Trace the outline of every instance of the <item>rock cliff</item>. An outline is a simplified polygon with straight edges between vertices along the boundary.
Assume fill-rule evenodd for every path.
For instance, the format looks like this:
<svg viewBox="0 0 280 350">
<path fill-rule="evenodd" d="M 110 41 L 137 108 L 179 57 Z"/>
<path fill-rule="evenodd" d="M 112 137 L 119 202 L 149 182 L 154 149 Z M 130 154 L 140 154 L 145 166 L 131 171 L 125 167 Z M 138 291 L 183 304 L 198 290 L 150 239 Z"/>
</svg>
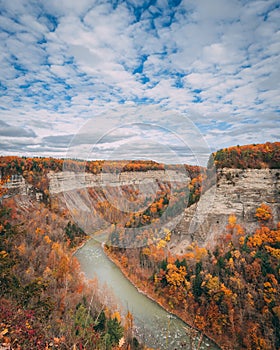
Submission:
<svg viewBox="0 0 280 350">
<path fill-rule="evenodd" d="M 180 254 L 184 253 L 186 249 L 193 241 L 197 241 L 200 245 L 211 246 L 225 230 L 228 220 L 229 214 L 234 214 L 239 224 L 243 225 L 248 233 L 259 225 L 254 215 L 257 207 L 262 203 L 268 204 L 272 209 L 274 223 L 280 220 L 280 169 L 233 169 L 226 168 L 217 170 L 217 182 L 212 187 L 201 196 L 199 202 L 185 209 L 183 218 L 174 230 L 170 244 L 170 249 L 175 253 Z"/>
<path fill-rule="evenodd" d="M 90 173 L 78 172 L 71 172 L 67 171 L 55 173 L 51 171 L 48 175 L 49 181 L 49 190 L 52 195 L 67 191 L 75 190 L 89 187 L 135 185 L 140 185 L 152 183 L 157 181 L 164 182 L 164 181 L 171 182 L 183 182 L 187 184 L 190 180 L 186 173 L 172 170 L 150 170 L 144 172 L 140 171 L 134 172 L 106 173 L 106 172 L 95 175 Z"/>
<path fill-rule="evenodd" d="M 183 216 L 173 231 L 169 247 L 173 253 L 180 254 L 184 253 L 189 245 L 195 241 L 202 245 L 211 246 L 225 231 L 229 215 L 234 214 L 238 223 L 242 225 L 248 233 L 257 227 L 258 223 L 255 217 L 256 208 L 262 203 L 268 204 L 272 208 L 274 224 L 280 220 L 280 169 L 242 169 L 225 168 L 217 170 L 216 183 L 205 192 L 197 203 L 185 209 Z M 123 172 L 119 174 L 104 173 L 97 175 L 86 173 L 61 172 L 57 173 L 52 172 L 48 173 L 50 195 L 55 196 L 63 192 L 70 207 L 79 207 L 79 215 L 83 220 L 76 221 L 90 221 L 89 227 L 93 226 L 92 217 L 87 214 L 92 212 L 92 206 L 87 197 L 76 190 L 89 187 L 108 186 L 139 185 L 144 190 L 148 187 L 152 190 L 158 190 L 157 182 L 167 181 L 188 184 L 190 180 L 185 174 L 171 170 L 156 170 L 144 172 Z M 14 175 L 6 186 L 12 194 L 15 191 L 22 194 L 29 194 L 32 188 L 23 177 Z M 87 220 L 82 217 L 84 211 Z"/>
</svg>

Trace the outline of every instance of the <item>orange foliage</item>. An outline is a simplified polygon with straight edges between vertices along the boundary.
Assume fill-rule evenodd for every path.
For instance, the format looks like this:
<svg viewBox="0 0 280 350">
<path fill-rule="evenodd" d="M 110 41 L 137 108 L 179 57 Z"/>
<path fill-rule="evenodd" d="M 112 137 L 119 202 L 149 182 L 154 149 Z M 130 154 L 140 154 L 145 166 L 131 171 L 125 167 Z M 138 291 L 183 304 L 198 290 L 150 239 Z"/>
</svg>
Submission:
<svg viewBox="0 0 280 350">
<path fill-rule="evenodd" d="M 263 203 L 262 203 L 260 207 L 258 209 L 257 207 L 256 213 L 255 215 L 260 222 L 265 222 L 269 221 L 272 217 L 272 212 L 271 208 L 267 205 Z"/>
<path fill-rule="evenodd" d="M 240 146 L 236 146 L 223 149 L 218 151 L 213 154 L 214 158 L 214 163 L 217 168 L 225 168 L 223 167 L 234 168 L 280 168 L 280 142 L 271 143 L 268 142 L 264 144 L 255 144 Z"/>
</svg>

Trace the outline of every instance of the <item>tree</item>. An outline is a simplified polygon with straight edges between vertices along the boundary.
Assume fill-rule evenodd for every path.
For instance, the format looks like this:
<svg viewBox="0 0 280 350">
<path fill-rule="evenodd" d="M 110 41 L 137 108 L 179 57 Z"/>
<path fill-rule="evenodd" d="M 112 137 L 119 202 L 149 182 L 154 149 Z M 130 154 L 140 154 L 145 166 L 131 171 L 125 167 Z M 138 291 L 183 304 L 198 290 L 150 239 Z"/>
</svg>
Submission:
<svg viewBox="0 0 280 350">
<path fill-rule="evenodd" d="M 270 207 L 264 203 L 262 203 L 261 206 L 256 209 L 256 213 L 255 215 L 259 222 L 261 223 L 268 222 L 272 217 L 272 211 Z"/>
</svg>

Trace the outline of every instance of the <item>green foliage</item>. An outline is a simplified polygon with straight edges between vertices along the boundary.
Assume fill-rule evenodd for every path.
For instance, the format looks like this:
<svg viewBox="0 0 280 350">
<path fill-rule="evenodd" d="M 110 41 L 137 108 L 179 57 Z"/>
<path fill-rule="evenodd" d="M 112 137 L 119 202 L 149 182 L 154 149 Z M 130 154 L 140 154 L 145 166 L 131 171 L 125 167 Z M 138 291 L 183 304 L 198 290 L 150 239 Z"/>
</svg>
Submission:
<svg viewBox="0 0 280 350">
<path fill-rule="evenodd" d="M 103 332 L 105 330 L 106 326 L 106 319 L 105 312 L 102 310 L 100 314 L 98 316 L 96 323 L 94 327 L 97 331 L 99 331 Z"/>
<path fill-rule="evenodd" d="M 80 337 L 85 340 L 90 341 L 86 337 L 92 333 L 94 325 L 95 324 L 89 309 L 87 309 L 85 305 L 81 304 L 80 303 L 77 307 L 74 317 L 74 322 L 75 336 Z"/>
<path fill-rule="evenodd" d="M 75 246 L 79 243 L 81 239 L 85 238 L 86 234 L 81 228 L 74 223 L 68 222 L 67 226 L 65 228 L 65 232 L 66 238 L 70 240 L 70 247 L 74 247 Z"/>
<path fill-rule="evenodd" d="M 107 340 L 109 341 L 109 345 L 107 342 L 106 345 L 108 345 L 113 346 L 118 344 L 123 335 L 123 328 L 120 323 L 116 318 L 112 319 L 110 318 L 107 322 L 107 332 L 105 336 L 107 336 Z M 110 347 L 107 348 L 110 349 Z"/>
<path fill-rule="evenodd" d="M 111 349 L 111 347 L 118 344 L 120 339 L 123 337 L 124 331 L 122 326 L 119 321 L 115 318 L 106 318 L 105 312 L 102 310 L 98 317 L 95 326 L 94 324 L 94 329 L 102 333 L 102 343 L 105 344 L 105 348 L 107 349 Z"/>
</svg>

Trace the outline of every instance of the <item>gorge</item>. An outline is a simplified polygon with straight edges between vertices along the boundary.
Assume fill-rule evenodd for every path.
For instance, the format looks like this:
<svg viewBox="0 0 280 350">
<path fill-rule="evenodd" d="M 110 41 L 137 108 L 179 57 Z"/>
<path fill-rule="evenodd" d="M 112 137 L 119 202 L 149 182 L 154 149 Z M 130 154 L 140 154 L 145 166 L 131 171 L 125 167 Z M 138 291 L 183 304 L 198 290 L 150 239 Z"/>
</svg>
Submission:
<svg viewBox="0 0 280 350">
<path fill-rule="evenodd" d="M 74 302 L 83 288 L 82 283 L 75 284 L 67 264 L 73 263 L 68 254 L 82 243 L 86 243 L 76 254 L 87 277 L 97 276 L 102 283 L 107 279 L 122 301 L 125 310 L 135 309 L 135 332 L 146 345 L 156 347 L 157 343 L 142 326 L 152 317 L 149 313 L 153 308 L 142 294 L 138 301 L 137 291 L 132 286 L 119 289 L 126 279 L 103 253 L 100 244 L 104 240 L 106 253 L 138 288 L 160 303 L 170 312 L 175 314 L 216 341 L 222 348 L 233 349 L 260 348 L 272 350 L 280 344 L 279 324 L 279 292 L 280 278 L 279 274 L 280 238 L 279 213 L 280 201 L 278 145 L 268 145 L 239 147 L 214 153 L 214 170 L 187 166 L 180 170 L 173 166 L 165 169 L 160 165 L 134 162 L 121 172 L 119 162 L 115 172 L 112 164 L 109 170 L 100 171 L 100 162 L 93 162 L 87 166 L 92 172 L 82 170 L 78 162 L 77 171 L 63 170 L 63 161 L 51 159 L 2 158 L 1 175 L 5 182 L 1 204 L 10 206 L 11 219 L 7 222 L 5 207 L 1 209 L 4 219 L 0 226 L 5 238 L 1 254 L 7 259 L 6 251 L 11 250 L 21 264 L 16 269 L 21 275 L 18 279 L 24 284 L 18 288 L 7 279 L 6 298 L 12 290 L 24 300 L 23 291 L 31 286 L 25 284 L 35 276 L 35 285 L 42 283 L 41 278 L 45 281 L 47 290 L 52 285 L 51 274 L 57 279 L 58 296 L 54 299 L 62 318 L 72 322 L 64 311 L 63 294 L 71 291 L 71 305 L 75 309 Z M 160 338 L 161 349 L 170 349 L 172 339 L 178 337 L 177 347 L 184 342 L 185 332 L 184 325 L 178 318 L 171 319 L 158 328 L 150 327 Z M 17 227 L 24 227 L 19 232 L 21 244 L 8 235 L 11 231 L 10 222 Z M 125 291 L 132 288 L 135 293 L 131 300 L 125 299 Z M 150 312 L 162 315 L 164 320 L 169 320 L 169 314 L 163 310 Z M 8 263 L 3 273 L 4 278 L 14 271 Z M 200 347 L 217 347 L 206 339 Z M 141 322 L 142 312 L 146 304 L 149 311 Z M 34 308 L 37 304 L 35 296 L 30 299 Z M 248 327 L 255 329 L 254 338 L 248 331 Z M 99 243 L 88 240 L 91 234 Z M 175 324 L 174 336 L 168 333 Z M 144 306 L 132 308 L 134 302 Z M 183 325 L 181 336 L 177 331 Z M 15 249 L 6 244 L 11 241 Z M 25 258 L 28 251 L 30 258 Z M 21 269 L 29 264 L 29 268 Z"/>
</svg>

